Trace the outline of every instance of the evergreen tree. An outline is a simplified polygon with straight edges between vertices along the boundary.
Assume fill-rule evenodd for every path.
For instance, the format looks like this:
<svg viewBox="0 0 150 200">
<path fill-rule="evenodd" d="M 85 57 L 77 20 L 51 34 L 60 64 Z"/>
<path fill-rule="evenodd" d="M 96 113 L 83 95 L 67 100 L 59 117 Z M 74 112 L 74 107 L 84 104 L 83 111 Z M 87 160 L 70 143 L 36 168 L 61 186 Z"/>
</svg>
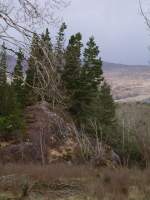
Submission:
<svg viewBox="0 0 150 200">
<path fill-rule="evenodd" d="M 69 105 L 68 105 L 70 112 L 74 115 L 75 115 L 79 112 L 78 103 L 76 100 L 76 92 L 78 91 L 79 85 L 80 76 L 81 68 L 81 51 L 82 43 L 81 41 L 82 37 L 80 33 L 76 33 L 78 34 L 71 36 L 71 37 L 68 44 L 65 56 L 65 64 L 62 76 L 62 79 L 64 83 L 65 87 L 67 91 L 67 95 L 69 100 Z"/>
<path fill-rule="evenodd" d="M 25 89 L 26 103 L 28 104 L 32 104 L 39 100 L 47 98 L 46 91 L 46 89 L 47 91 L 49 86 L 45 87 L 45 83 L 47 75 L 48 72 L 49 74 L 50 68 L 52 63 L 50 63 L 53 51 L 53 47 L 51 41 L 51 40 L 48 29 L 47 28 L 45 34 L 43 33 L 40 38 L 35 32 L 33 35 L 33 37 L 31 47 L 30 56 L 28 62 L 28 69 L 26 73 Z"/>
<path fill-rule="evenodd" d="M 91 37 L 88 42 L 87 44 L 87 48 L 85 48 L 84 55 L 84 60 L 83 73 L 87 74 L 86 75 L 86 80 L 90 87 L 96 90 L 98 90 L 98 88 L 103 79 L 102 62 L 100 57 L 99 59 L 99 49 L 95 42 L 94 37 Z"/>
<path fill-rule="evenodd" d="M 50 34 L 48 28 L 46 28 L 46 30 L 45 34 L 42 34 L 41 38 L 41 42 L 44 46 L 46 50 L 46 51 L 51 52 L 53 51 L 53 46 L 51 41 Z"/>
<path fill-rule="evenodd" d="M 12 83 L 16 94 L 18 103 L 22 106 L 23 106 L 24 100 L 24 83 L 23 68 L 22 64 L 24 57 L 23 53 L 22 52 L 20 48 L 19 51 L 17 54 L 17 60 L 16 65 L 14 69 L 13 78 L 13 83 Z"/>
<path fill-rule="evenodd" d="M 64 23 L 63 22 L 59 30 L 58 34 L 56 38 L 56 45 L 55 49 L 56 59 L 57 64 L 56 62 L 58 72 L 61 73 L 63 71 L 64 65 L 64 55 L 65 51 L 64 46 L 65 35 L 64 31 L 67 29 L 67 25 Z"/>
<path fill-rule="evenodd" d="M 6 69 L 7 71 L 7 62 L 6 64 L 7 60 L 5 46 L 5 44 L 3 43 L 0 55 L 0 87 L 5 87 L 7 80 Z"/>
<path fill-rule="evenodd" d="M 108 126 L 112 124 L 113 123 L 115 118 L 114 119 L 115 113 L 115 104 L 113 98 L 111 94 L 111 90 L 109 85 L 108 85 L 106 81 L 104 81 L 99 92 L 99 98 L 98 96 L 99 103 L 100 107 L 99 105 L 99 110 L 101 114 L 100 120 L 102 124 L 108 125 Z"/>
<path fill-rule="evenodd" d="M 94 120 L 99 128 L 99 132 L 103 130 L 103 132 L 109 134 L 108 131 L 112 131 L 112 127 L 114 126 L 115 118 L 115 106 L 110 87 L 104 79 L 103 75 L 102 64 L 101 58 L 99 58 L 99 50 L 94 40 L 94 37 L 91 37 L 84 52 L 84 62 L 83 71 L 82 73 L 84 74 L 83 85 L 87 85 L 86 89 L 86 93 L 83 89 L 84 95 L 84 96 L 82 104 L 84 105 L 84 104 L 88 105 L 88 108 L 82 110 L 85 117 L 85 119 L 89 119 Z"/>
<path fill-rule="evenodd" d="M 42 54 L 41 54 L 43 58 L 42 59 L 42 65 L 44 68 L 43 70 L 41 67 L 41 71 L 45 80 L 46 86 L 42 92 L 43 92 L 42 98 L 47 101 L 51 103 L 54 103 L 55 96 L 57 95 L 56 92 L 55 88 L 57 88 L 56 83 L 57 85 L 57 76 L 58 76 L 57 72 L 57 68 L 54 57 L 54 53 L 55 53 L 53 48 L 53 44 L 52 44 L 50 35 L 48 30 L 47 28 L 45 34 L 42 34 L 41 41 L 41 47 Z M 43 50 L 43 46 L 44 48 L 44 53 Z M 43 82 L 43 80 L 40 81 Z"/>
<path fill-rule="evenodd" d="M 78 89 L 75 91 L 74 96 L 74 103 L 78 108 L 78 112 L 74 113 L 79 126 L 84 125 L 84 126 L 88 132 L 92 131 L 93 133 L 93 127 L 91 126 L 91 122 L 97 123 L 97 130 L 99 134 L 102 128 L 104 130 L 103 131 L 109 133 L 106 131 L 111 130 L 112 130 L 113 125 L 114 125 L 115 113 L 115 106 L 109 85 L 107 83 L 104 79 L 103 75 L 101 58 L 99 56 L 99 49 L 95 42 L 94 37 L 91 37 L 88 42 L 86 47 L 84 51 L 84 56 L 83 65 L 81 69 L 80 77 L 78 83 Z"/>
<path fill-rule="evenodd" d="M 0 115 L 1 115 L 5 114 L 6 110 L 5 112 L 6 106 L 5 108 L 6 102 L 6 98 L 5 100 L 6 95 L 7 85 L 7 76 L 6 72 L 7 68 L 7 57 L 5 48 L 5 44 L 3 43 L 0 55 Z"/>
<path fill-rule="evenodd" d="M 3 107 L 0 107 L 1 108 L 2 108 L 0 115 L 0 139 L 7 140 L 15 138 L 19 136 L 18 134 L 22 133 L 24 125 L 23 120 L 22 111 L 20 108 L 20 104 L 18 103 L 16 94 L 13 86 L 8 84 L 6 84 L 6 86 L 3 95 L 4 102 L 3 100 Z"/>
<path fill-rule="evenodd" d="M 96 106 L 97 122 L 100 126 L 103 133 L 103 139 L 104 139 L 110 142 L 112 135 L 113 132 L 116 128 L 115 107 L 115 103 L 112 96 L 110 86 L 106 83 L 108 82 L 104 81 L 101 86 L 99 91 L 98 94 L 96 101 Z"/>
<path fill-rule="evenodd" d="M 22 126 L 22 122 L 21 111 L 18 103 L 16 94 L 13 86 L 8 83 L 7 82 L 7 72 L 6 74 L 7 68 L 7 55 L 6 53 L 4 44 L 3 43 L 2 49 L 0 63 L 0 138 L 5 139 L 10 139 L 15 136 L 16 132 L 16 130 L 20 129 Z"/>
<path fill-rule="evenodd" d="M 80 108 L 80 112 L 78 114 L 77 118 L 80 122 L 81 123 L 87 124 L 91 120 L 95 120 L 96 118 L 96 111 L 95 102 L 98 94 L 98 90 L 102 81 L 103 81 L 102 62 L 100 58 L 99 57 L 99 50 L 94 40 L 94 37 L 91 37 L 88 42 L 87 45 L 87 46 L 84 51 L 84 61 L 83 66 L 81 72 L 80 79 L 80 83 L 77 94 L 76 95 L 76 100 L 78 100 L 78 107 Z"/>
<path fill-rule="evenodd" d="M 25 88 L 25 98 L 26 104 L 32 104 L 36 102 L 38 98 L 37 96 L 36 89 L 37 87 L 38 89 L 38 78 L 37 69 L 39 65 L 38 62 L 39 57 L 40 58 L 39 51 L 40 53 L 39 42 L 39 38 L 37 34 L 35 32 L 33 35 L 31 47 L 29 60 L 28 61 L 28 68 L 26 73 Z"/>
<path fill-rule="evenodd" d="M 68 44 L 65 56 L 65 64 L 62 78 L 66 87 L 70 94 L 75 92 L 73 90 L 77 88 L 77 84 L 80 76 L 81 66 L 81 49 L 82 45 L 81 41 L 82 37 L 80 33 L 76 33 L 78 34 L 71 36 L 70 41 L 69 39 L 69 44 Z"/>
</svg>

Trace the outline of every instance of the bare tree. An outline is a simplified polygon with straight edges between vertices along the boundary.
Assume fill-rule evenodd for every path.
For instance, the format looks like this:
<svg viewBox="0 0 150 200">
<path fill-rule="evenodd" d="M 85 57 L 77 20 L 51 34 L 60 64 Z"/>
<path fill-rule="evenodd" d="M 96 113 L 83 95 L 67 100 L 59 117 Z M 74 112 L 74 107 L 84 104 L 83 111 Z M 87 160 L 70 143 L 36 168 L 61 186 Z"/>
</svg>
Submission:
<svg viewBox="0 0 150 200">
<path fill-rule="evenodd" d="M 59 11 L 69 5 L 69 1 L 67 0 L 8 0 L 0 0 L 0 41 L 4 42 L 5 41 L 8 47 L 6 48 L 10 51 L 15 53 L 19 47 L 24 51 L 25 56 L 28 57 L 30 49 L 31 41 L 33 33 L 39 35 L 42 30 L 51 25 L 57 25 L 61 19 L 59 15 Z M 55 64 L 57 63 L 55 55 L 48 56 L 48 51 L 46 45 L 39 43 L 39 45 L 44 55 L 45 59 L 48 64 L 48 68 L 42 60 L 37 60 L 37 58 L 34 58 L 37 65 L 36 70 L 36 74 L 38 74 L 40 84 L 38 86 L 28 85 L 33 88 L 36 92 L 38 94 L 42 95 L 42 100 L 46 92 L 52 99 L 54 106 L 56 101 L 62 101 L 62 95 L 58 88 L 60 83 L 60 79 L 58 73 L 57 75 Z"/>
<path fill-rule="evenodd" d="M 51 24 L 55 24 L 61 19 L 58 16 L 57 12 L 63 7 L 67 6 L 69 2 L 65 2 L 68 0 L 14 0 L 1 0 L 0 3 L 0 38 L 4 40 L 8 41 L 12 43 L 16 42 L 16 38 L 12 33 L 18 34 L 21 39 L 20 35 L 24 38 L 30 38 L 32 33 L 34 32 L 38 32 L 42 28 L 47 26 Z M 23 42 L 19 41 L 19 44 Z"/>
</svg>

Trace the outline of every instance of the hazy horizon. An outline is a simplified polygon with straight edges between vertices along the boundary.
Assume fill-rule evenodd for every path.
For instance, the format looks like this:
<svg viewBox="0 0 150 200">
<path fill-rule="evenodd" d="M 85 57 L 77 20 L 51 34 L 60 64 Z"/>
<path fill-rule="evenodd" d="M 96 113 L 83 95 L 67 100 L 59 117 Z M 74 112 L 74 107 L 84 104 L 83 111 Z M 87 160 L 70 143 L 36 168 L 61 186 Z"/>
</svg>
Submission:
<svg viewBox="0 0 150 200">
<path fill-rule="evenodd" d="M 95 36 L 96 41 L 100 48 L 101 54 L 102 59 L 107 62 L 123 64 L 132 65 L 148 65 L 150 62 L 150 53 L 148 49 L 150 45 L 150 33 L 147 29 L 146 25 L 142 16 L 140 12 L 138 0 L 128 0 L 124 1 L 120 0 L 92 0 L 94 1 L 86 0 L 72 0 L 70 5 L 63 12 L 63 20 L 68 24 L 67 34 L 68 38 L 71 34 L 73 34 L 80 31 L 83 35 L 83 39 L 84 45 L 88 39 L 91 35 Z"/>
</svg>

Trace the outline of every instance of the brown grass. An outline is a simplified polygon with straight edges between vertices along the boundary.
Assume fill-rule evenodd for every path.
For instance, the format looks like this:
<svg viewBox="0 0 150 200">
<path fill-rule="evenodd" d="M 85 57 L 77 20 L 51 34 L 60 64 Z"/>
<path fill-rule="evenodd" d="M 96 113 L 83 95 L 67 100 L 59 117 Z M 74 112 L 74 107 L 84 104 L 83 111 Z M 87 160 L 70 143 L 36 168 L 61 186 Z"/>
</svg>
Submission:
<svg viewBox="0 0 150 200">
<path fill-rule="evenodd" d="M 0 185 L 0 191 L 13 191 L 13 193 L 22 192 L 26 185 L 29 187 L 29 192 L 38 190 L 44 193 L 43 191 L 52 190 L 58 194 L 60 190 L 64 190 L 64 194 L 67 190 L 71 195 L 74 189 L 73 184 L 76 187 L 75 192 L 80 191 L 81 195 L 90 199 L 99 200 L 106 200 L 104 199 L 113 200 L 148 200 L 146 199 L 150 194 L 150 178 L 150 168 L 142 171 L 138 169 L 129 169 L 125 168 L 113 169 L 96 169 L 89 166 L 70 166 L 63 164 L 57 164 L 49 166 L 41 167 L 43 166 L 37 166 L 30 164 L 32 165 L 14 165 L 0 166 Z M 1 178 L 1 177 L 5 177 L 5 183 Z M 7 179 L 11 174 L 11 180 Z"/>
<path fill-rule="evenodd" d="M 21 164 L 15 165 L 12 164 L 8 165 L 0 165 L 0 195 L 4 190 L 5 192 L 10 191 L 16 195 L 21 195 L 26 187 L 28 191 L 29 194 L 31 190 L 35 191 L 39 191 L 48 190 L 50 189 L 56 191 L 63 190 L 63 188 L 67 188 L 68 192 L 74 190 L 80 190 L 80 186 L 84 180 L 84 179 L 88 179 L 89 177 L 93 176 L 93 171 L 90 167 L 86 166 L 69 166 L 68 164 L 64 164 L 58 163 L 60 164 L 53 164 L 48 166 L 32 165 L 34 164 L 26 165 L 19 165 Z"/>
<path fill-rule="evenodd" d="M 3 176 L 12 175 L 10 174 L 15 174 L 19 176 L 26 175 L 36 180 L 47 182 L 59 179 L 71 179 L 75 178 L 76 179 L 86 177 L 93 175 L 93 172 L 91 168 L 87 166 L 82 165 L 78 166 L 68 165 L 70 164 L 56 163 L 58 164 L 53 164 L 46 166 L 36 165 L 32 164 L 26 165 L 17 165 L 12 164 L 8 165 L 0 165 L 0 177 Z"/>
<path fill-rule="evenodd" d="M 120 169 L 114 169 L 116 170 L 109 169 L 105 169 L 101 170 L 100 175 L 99 177 L 88 183 L 86 187 L 86 192 L 90 195 L 88 196 L 94 197 L 99 200 L 109 199 L 110 200 L 140 200 L 148 200 L 146 199 L 150 194 L 150 190 L 149 186 L 150 182 L 149 175 L 150 175 L 150 171 L 149 169 L 142 171 L 138 169 L 132 169 L 122 168 Z"/>
</svg>

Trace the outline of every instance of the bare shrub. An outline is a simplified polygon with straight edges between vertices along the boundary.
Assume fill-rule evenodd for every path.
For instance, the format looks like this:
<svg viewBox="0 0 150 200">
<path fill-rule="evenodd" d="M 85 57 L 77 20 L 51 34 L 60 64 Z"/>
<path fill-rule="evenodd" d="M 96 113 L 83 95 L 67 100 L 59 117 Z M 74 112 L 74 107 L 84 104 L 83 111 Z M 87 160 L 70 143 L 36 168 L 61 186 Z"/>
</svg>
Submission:
<svg viewBox="0 0 150 200">
<path fill-rule="evenodd" d="M 149 134 L 150 126 L 149 128 L 150 120 L 150 109 L 149 105 L 140 103 L 126 103 L 122 104 L 117 105 L 117 116 L 120 128 L 119 132 L 117 136 L 119 139 L 117 143 L 116 142 L 116 147 L 120 152 L 122 156 L 126 161 L 123 163 L 129 164 L 133 163 L 137 164 L 138 163 L 144 166 L 148 167 L 149 166 L 150 156 L 149 158 L 150 152 L 150 148 L 149 150 L 150 142 L 150 132 Z"/>
</svg>

